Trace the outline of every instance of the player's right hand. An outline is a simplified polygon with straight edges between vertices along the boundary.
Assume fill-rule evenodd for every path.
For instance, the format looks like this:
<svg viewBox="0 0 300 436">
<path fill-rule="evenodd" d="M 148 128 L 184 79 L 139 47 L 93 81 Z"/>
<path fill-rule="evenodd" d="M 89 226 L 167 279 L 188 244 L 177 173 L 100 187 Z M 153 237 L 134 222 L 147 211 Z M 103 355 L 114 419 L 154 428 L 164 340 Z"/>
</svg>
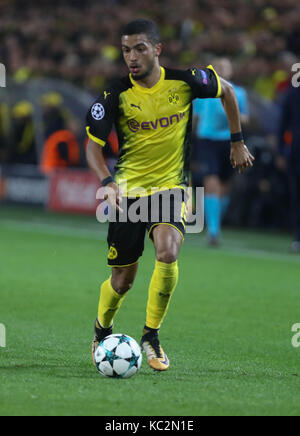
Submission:
<svg viewBox="0 0 300 436">
<path fill-rule="evenodd" d="M 119 186 L 114 182 L 112 182 L 104 188 L 105 190 L 104 196 L 104 200 L 113 208 L 119 211 L 119 212 L 123 213 L 123 210 L 120 206 L 120 205 L 122 201 L 122 192 Z"/>
<path fill-rule="evenodd" d="M 231 153 L 230 158 L 233 168 L 238 168 L 240 175 L 244 172 L 246 168 L 253 167 L 253 163 L 255 159 L 251 154 L 246 146 L 242 140 L 241 142 L 239 142 L 231 143 Z"/>
</svg>

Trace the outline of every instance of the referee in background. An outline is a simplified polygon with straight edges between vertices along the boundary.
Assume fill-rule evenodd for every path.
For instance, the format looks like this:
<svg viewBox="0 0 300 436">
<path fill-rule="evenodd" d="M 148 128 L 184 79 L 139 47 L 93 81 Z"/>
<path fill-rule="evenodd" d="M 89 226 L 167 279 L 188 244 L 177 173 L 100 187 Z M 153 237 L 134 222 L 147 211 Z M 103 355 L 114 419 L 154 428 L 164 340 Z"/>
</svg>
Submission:
<svg viewBox="0 0 300 436">
<path fill-rule="evenodd" d="M 205 190 L 205 218 L 209 241 L 210 246 L 218 246 L 220 242 L 222 218 L 225 216 L 229 203 L 230 184 L 233 173 L 233 169 L 230 163 L 229 152 L 231 135 L 228 122 L 224 108 L 220 100 L 212 99 L 198 99 L 194 101 L 193 107 L 195 120 L 195 140 L 193 149 L 192 170 L 193 186 L 204 186 Z M 242 125 L 246 125 L 249 120 L 248 98 L 245 90 L 241 87 L 231 83 L 235 92 L 241 116 L 241 121 Z M 226 58 L 221 58 L 214 60 L 215 69 L 225 80 L 230 81 L 233 74 L 233 68 L 230 60 Z"/>
</svg>

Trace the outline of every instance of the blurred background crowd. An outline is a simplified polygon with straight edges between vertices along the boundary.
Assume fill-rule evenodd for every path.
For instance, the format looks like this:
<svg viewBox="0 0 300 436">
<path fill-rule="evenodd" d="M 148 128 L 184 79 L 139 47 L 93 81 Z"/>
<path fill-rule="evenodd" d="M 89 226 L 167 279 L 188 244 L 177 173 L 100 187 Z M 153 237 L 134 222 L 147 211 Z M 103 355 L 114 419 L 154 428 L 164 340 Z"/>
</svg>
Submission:
<svg viewBox="0 0 300 436">
<path fill-rule="evenodd" d="M 167 0 L 163 1 L 157 0 L 75 0 L 71 1 L 47 0 L 40 2 L 36 0 L 1 0 L 0 31 L 1 41 L 0 56 L 8 71 L 17 81 L 23 81 L 30 77 L 55 77 L 70 81 L 97 95 L 105 86 L 106 81 L 127 73 L 119 53 L 119 36 L 121 27 L 134 17 L 148 17 L 159 23 L 164 49 L 162 64 L 168 67 L 185 68 L 198 64 L 205 64 L 210 55 L 230 56 L 234 64 L 234 79 L 253 88 L 267 98 L 272 99 L 276 97 L 276 92 L 284 86 L 291 63 L 300 53 L 300 8 L 298 0 L 287 0 L 283 2 L 279 0 Z"/>
<path fill-rule="evenodd" d="M 63 0 L 0 0 L 0 62 L 6 66 L 8 86 L 0 91 L 0 164 L 33 164 L 46 173 L 59 166 L 85 167 L 84 150 L 85 138 L 84 115 L 93 99 L 107 87 L 110 81 L 127 73 L 120 51 L 120 29 L 132 19 L 143 17 L 152 19 L 159 24 L 164 48 L 161 63 L 164 67 L 185 68 L 207 65 L 217 57 L 227 57 L 233 64 L 232 81 L 248 90 L 250 120 L 245 127 L 247 144 L 256 158 L 256 166 L 242 178 L 233 182 L 230 207 L 227 217 L 228 224 L 260 228 L 286 229 L 290 227 L 288 174 L 287 167 L 277 150 L 283 146 L 279 130 L 283 100 L 291 85 L 291 66 L 300 61 L 300 5 L 298 0 L 184 0 L 75 0 L 71 1 Z M 117 150 L 116 138 L 112 134 L 106 155 L 113 164 Z M 293 142 L 288 130 L 283 137 L 288 147 Z"/>
</svg>

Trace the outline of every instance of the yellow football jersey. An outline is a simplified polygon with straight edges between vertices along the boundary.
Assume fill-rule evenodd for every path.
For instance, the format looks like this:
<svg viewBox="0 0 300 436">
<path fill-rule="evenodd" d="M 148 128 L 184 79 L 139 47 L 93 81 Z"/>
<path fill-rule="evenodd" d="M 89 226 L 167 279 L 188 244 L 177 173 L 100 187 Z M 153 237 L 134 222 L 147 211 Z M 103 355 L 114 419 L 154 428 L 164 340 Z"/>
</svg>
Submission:
<svg viewBox="0 0 300 436">
<path fill-rule="evenodd" d="M 161 77 L 158 83 L 152 88 L 145 88 L 139 85 L 130 75 L 125 78 L 119 80 L 101 95 L 92 106 L 87 115 L 87 132 L 89 137 L 103 147 L 114 124 L 118 134 L 119 142 L 119 153 L 115 177 L 117 182 L 122 188 L 124 195 L 136 194 L 147 195 L 158 190 L 170 189 L 184 186 L 187 181 L 191 141 L 192 121 L 192 101 L 196 98 L 213 98 L 221 96 L 221 88 L 220 79 L 212 66 L 205 69 L 191 69 L 187 71 L 175 70 L 161 68 Z"/>
</svg>

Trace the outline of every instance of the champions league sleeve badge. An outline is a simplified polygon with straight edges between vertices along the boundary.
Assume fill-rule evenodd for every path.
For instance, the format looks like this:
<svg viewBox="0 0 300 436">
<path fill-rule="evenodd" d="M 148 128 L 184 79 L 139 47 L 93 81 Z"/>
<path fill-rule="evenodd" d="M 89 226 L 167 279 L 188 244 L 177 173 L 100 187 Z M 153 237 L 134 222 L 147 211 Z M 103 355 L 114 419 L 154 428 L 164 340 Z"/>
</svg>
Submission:
<svg viewBox="0 0 300 436">
<path fill-rule="evenodd" d="M 91 114 L 94 119 L 98 121 L 103 119 L 105 115 L 105 110 L 102 104 L 98 103 L 97 103 L 95 104 L 94 104 L 91 110 Z"/>
</svg>

